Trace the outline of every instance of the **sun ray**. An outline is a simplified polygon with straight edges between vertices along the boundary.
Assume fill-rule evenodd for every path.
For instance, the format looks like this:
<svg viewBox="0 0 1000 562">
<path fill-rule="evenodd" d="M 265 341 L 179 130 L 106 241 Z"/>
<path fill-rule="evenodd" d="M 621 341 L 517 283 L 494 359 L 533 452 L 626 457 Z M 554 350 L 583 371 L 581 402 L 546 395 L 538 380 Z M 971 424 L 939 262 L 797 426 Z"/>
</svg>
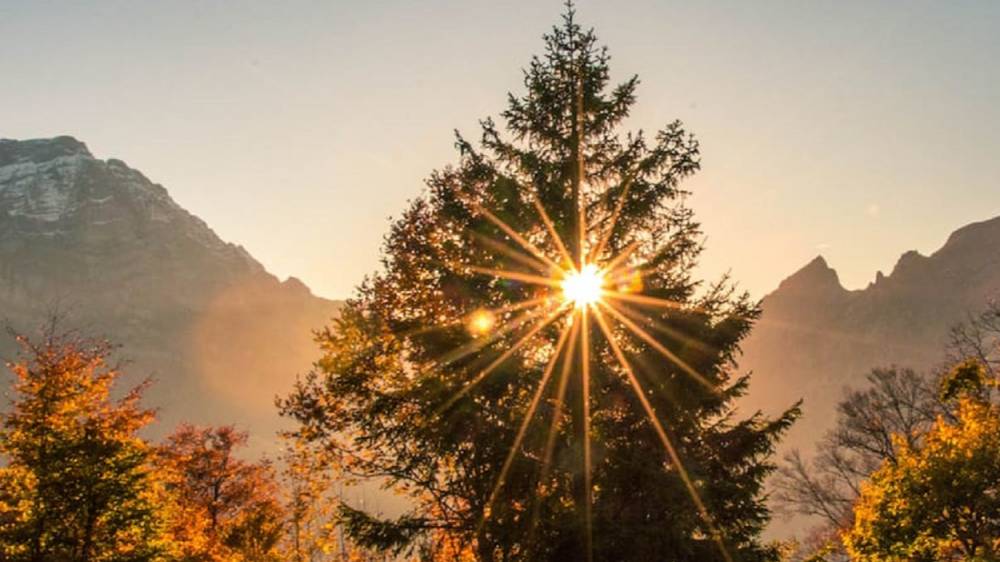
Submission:
<svg viewBox="0 0 1000 562">
<path fill-rule="evenodd" d="M 506 223 L 487 209 L 477 203 L 473 203 L 475 209 L 514 240 L 536 257 L 554 269 L 561 269 L 559 265 L 552 260 L 534 244 L 526 239 Z"/>
<path fill-rule="evenodd" d="M 534 395 L 527 409 L 515 439 L 502 467 L 493 489 L 485 506 L 477 535 L 481 532 L 483 526 L 488 519 L 492 507 L 506 481 L 507 474 L 519 449 L 542 396 L 568 338 L 572 331 L 570 326 L 566 325 L 562 329 L 555 347 L 543 373 Z"/>
<path fill-rule="evenodd" d="M 577 253 L 578 262 L 577 269 L 582 270 L 587 261 L 587 253 L 585 245 L 587 237 L 586 208 L 585 196 L 583 192 L 586 176 L 585 147 L 585 134 L 584 91 L 583 77 L 578 74 L 576 78 L 575 105 L 575 122 L 573 139 L 576 159 L 576 172 L 573 184 L 574 203 L 578 214 L 577 225 L 578 230 L 577 235 L 578 240 Z"/>
<path fill-rule="evenodd" d="M 640 244 L 637 240 L 627 245 L 619 254 L 615 256 L 603 265 L 603 270 L 609 275 L 614 275 L 626 267 L 621 265 L 636 252 L 640 248 Z"/>
<path fill-rule="evenodd" d="M 627 199 L 628 193 L 636 173 L 629 173 L 624 180 L 622 190 L 611 216 L 609 220 L 609 224 L 602 235 L 592 255 L 599 258 L 605 247 L 609 241 L 617 224 L 621 212 Z"/>
<path fill-rule="evenodd" d="M 699 495 L 673 444 L 656 415 L 631 367 L 602 314 L 599 310 L 595 310 L 594 315 L 612 351 L 625 373 L 627 378 L 668 455 L 681 478 L 699 513 L 709 530 L 721 553 L 727 562 L 732 562 L 732 558 L 722 540 L 721 535 Z"/>
<path fill-rule="evenodd" d="M 619 300 L 648 306 L 678 310 L 684 310 L 690 307 L 686 304 L 671 300 L 637 294 L 609 290 L 604 293 L 605 297 L 612 300 Z"/>
<path fill-rule="evenodd" d="M 493 343 L 512 331 L 522 326 L 526 323 L 549 312 L 551 307 L 540 306 L 538 309 L 526 311 L 498 327 L 487 336 L 477 338 L 436 359 L 423 370 L 428 371 L 445 366 L 472 353 L 476 352 Z"/>
<path fill-rule="evenodd" d="M 515 302 L 495 308 L 484 309 L 495 315 L 504 314 L 510 312 L 514 312 L 542 304 L 552 299 L 548 295 Z M 460 318 L 458 322 L 462 321 Z"/>
<path fill-rule="evenodd" d="M 538 212 L 548 232 L 559 252 L 566 261 L 568 266 L 572 266 L 573 259 L 557 231 L 553 222 L 546 211 L 541 201 L 535 193 L 531 191 L 533 204 Z"/>
<path fill-rule="evenodd" d="M 676 340 L 682 341 L 686 344 L 697 348 L 708 353 L 713 353 L 717 351 L 706 343 L 682 333 L 653 318 L 638 311 L 623 303 L 619 303 L 614 306 L 616 310 L 632 319 L 633 321 L 646 323 L 647 327 L 662 333 Z"/>
<path fill-rule="evenodd" d="M 599 302 L 602 308 L 612 314 L 616 319 L 637 336 L 669 360 L 702 385 L 714 393 L 718 393 L 718 388 L 714 385 L 705 377 L 662 344 L 641 327 L 622 314 L 610 303 Z"/>
<path fill-rule="evenodd" d="M 571 331 L 566 352 L 563 356 L 564 360 L 561 368 L 559 381 L 554 398 L 554 407 L 543 453 L 538 482 L 543 485 L 549 475 L 559 424 L 564 406 L 564 402 L 577 341 L 577 333 L 580 328 L 580 312 L 575 310 L 571 318 Z M 533 506 L 532 520 L 530 530 L 533 535 L 540 517 L 540 508 L 541 502 L 536 501 Z"/>
<path fill-rule="evenodd" d="M 581 269 L 587 264 L 588 256 L 588 250 L 586 246 L 587 242 L 587 236 L 586 215 L 585 204 L 581 201 L 578 205 L 578 216 L 579 232 L 578 251 L 579 259 L 576 268 Z"/>
<path fill-rule="evenodd" d="M 470 314 L 465 314 L 448 321 L 403 331 L 399 335 L 400 339 L 424 334 L 440 330 L 448 329 L 460 324 L 466 323 Z M 489 313 L 495 316 L 510 312 L 514 312 L 542 304 L 551 298 L 547 296 L 543 296 L 527 300 L 520 301 L 499 307 L 488 309 L 480 309 L 480 311 Z"/>
<path fill-rule="evenodd" d="M 478 233 L 473 233 L 471 236 L 478 241 L 502 253 L 524 265 L 528 266 L 542 274 L 548 274 L 552 273 L 552 269 L 546 264 L 529 255 L 519 251 L 507 245 L 488 236 Z"/>
<path fill-rule="evenodd" d="M 566 306 L 562 305 L 538 322 L 524 334 L 520 338 L 469 381 L 450 399 L 437 409 L 436 415 L 446 411 L 493 371 L 526 344 L 539 332 L 554 321 L 566 310 Z"/>
<path fill-rule="evenodd" d="M 565 397 L 573 362 L 572 361 L 577 343 L 577 336 L 580 329 L 580 316 L 578 312 L 573 314 L 570 341 L 560 375 L 560 379 L 555 398 L 555 406 L 543 456 L 543 475 L 547 476 L 547 468 L 552 458 L 558 423 L 562 416 L 562 412 L 565 405 Z"/>
<path fill-rule="evenodd" d="M 520 272 L 490 268 L 472 265 L 467 267 L 475 272 L 502 278 L 540 285 L 554 287 L 560 287 L 560 281 L 551 277 L 547 277 Z"/>
<path fill-rule="evenodd" d="M 587 558 L 588 562 L 593 560 L 593 529 L 592 525 L 593 517 L 592 511 L 593 505 L 592 474 L 592 457 L 590 433 L 591 418 L 590 403 L 590 357 L 589 334 L 589 307 L 585 307 L 581 312 L 581 327 L 580 331 L 581 339 L 581 368 L 583 436 L 584 465 L 585 533 Z"/>
</svg>

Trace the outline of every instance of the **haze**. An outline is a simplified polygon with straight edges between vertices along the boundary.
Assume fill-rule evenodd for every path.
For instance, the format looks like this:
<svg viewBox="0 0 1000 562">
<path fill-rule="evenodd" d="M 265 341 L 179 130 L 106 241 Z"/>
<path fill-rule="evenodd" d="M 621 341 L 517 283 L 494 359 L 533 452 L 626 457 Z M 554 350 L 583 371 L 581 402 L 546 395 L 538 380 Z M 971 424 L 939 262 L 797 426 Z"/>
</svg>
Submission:
<svg viewBox="0 0 1000 562">
<path fill-rule="evenodd" d="M 0 138 L 30 138 L 69 134 L 83 140 L 99 158 L 120 158 L 167 187 L 180 204 L 207 221 L 224 239 L 243 245 L 278 276 L 297 275 L 320 295 L 341 298 L 378 265 L 378 250 L 390 216 L 398 216 L 432 170 L 455 161 L 452 130 L 476 138 L 478 119 L 502 111 L 507 91 L 520 91 L 520 72 L 562 10 L 560 2 L 289 2 L 42 3 L 5 0 L 0 8 Z M 956 226 L 999 215 L 1000 83 L 1000 4 L 981 2 L 771 2 L 763 3 L 601 2 L 582 0 L 577 11 L 610 48 L 617 78 L 637 73 L 643 79 L 631 127 L 653 130 L 677 117 L 702 141 L 703 171 L 687 184 L 709 241 L 702 269 L 709 278 L 728 271 L 758 297 L 821 252 L 849 287 L 863 287 L 879 269 L 888 272 L 903 250 L 934 251 Z"/>
</svg>

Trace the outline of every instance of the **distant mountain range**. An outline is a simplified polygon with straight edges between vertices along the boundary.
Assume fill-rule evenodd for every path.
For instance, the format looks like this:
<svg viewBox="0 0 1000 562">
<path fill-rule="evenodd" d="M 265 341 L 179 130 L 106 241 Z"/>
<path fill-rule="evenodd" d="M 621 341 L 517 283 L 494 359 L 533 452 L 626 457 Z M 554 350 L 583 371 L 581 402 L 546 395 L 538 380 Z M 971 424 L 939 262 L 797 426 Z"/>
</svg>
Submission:
<svg viewBox="0 0 1000 562">
<path fill-rule="evenodd" d="M 161 409 L 161 431 L 183 420 L 199 423 L 235 423 L 252 431 L 260 443 L 270 442 L 278 423 L 273 402 L 318 355 L 310 331 L 328 324 L 339 303 L 314 296 L 297 278 L 279 281 L 241 247 L 223 241 L 201 220 L 180 207 L 164 189 L 118 159 L 96 160 L 83 143 L 70 137 L 22 141 L 0 139 L 0 318 L 22 330 L 33 330 L 53 309 L 69 314 L 68 323 L 121 343 L 133 377 L 155 376 L 148 402 Z M 1000 217 L 960 228 L 931 256 L 905 252 L 889 275 L 880 274 L 863 290 L 846 290 L 822 257 L 817 257 L 763 299 L 764 314 L 744 346 L 742 366 L 755 372 L 745 407 L 774 413 L 803 397 L 805 417 L 791 432 L 786 444 L 807 449 L 830 425 L 844 386 L 862 384 L 864 375 L 874 366 L 896 364 L 930 369 L 940 363 L 949 328 L 1000 295 Z M 9 356 L 13 349 L 10 338 L 0 338 L 0 353 Z"/>
<path fill-rule="evenodd" d="M 122 345 L 122 356 L 133 361 L 128 369 L 133 379 L 151 374 L 156 380 L 146 402 L 160 408 L 160 432 L 183 420 L 201 423 L 233 423 L 251 430 L 260 445 L 272 441 L 277 424 L 273 397 L 289 388 L 297 373 L 304 373 L 318 353 L 310 332 L 329 323 L 339 304 L 316 296 L 295 277 L 281 282 L 241 247 L 223 241 L 201 220 L 180 207 L 164 189 L 118 159 L 96 160 L 83 143 L 66 136 L 49 139 L 0 140 L 0 317 L 17 329 L 31 331 L 54 309 L 67 315 L 66 324 L 108 337 Z M 14 345 L 4 337 L 0 350 L 8 358 Z"/>
<path fill-rule="evenodd" d="M 844 386 L 861 387 L 871 367 L 895 364 L 925 371 L 941 366 L 950 328 L 985 307 L 989 299 L 1000 297 L 1000 217 L 964 226 L 952 234 L 940 249 L 927 257 L 913 251 L 902 254 L 890 275 L 877 274 L 874 282 L 863 290 L 847 290 L 841 286 L 836 272 L 820 256 L 781 283 L 777 289 L 763 299 L 763 316 L 745 343 L 741 366 L 755 371 L 745 406 L 773 412 L 803 397 L 804 418 L 793 428 L 785 445 L 810 450 L 813 442 L 833 424 L 836 403 L 842 398 Z"/>
</svg>

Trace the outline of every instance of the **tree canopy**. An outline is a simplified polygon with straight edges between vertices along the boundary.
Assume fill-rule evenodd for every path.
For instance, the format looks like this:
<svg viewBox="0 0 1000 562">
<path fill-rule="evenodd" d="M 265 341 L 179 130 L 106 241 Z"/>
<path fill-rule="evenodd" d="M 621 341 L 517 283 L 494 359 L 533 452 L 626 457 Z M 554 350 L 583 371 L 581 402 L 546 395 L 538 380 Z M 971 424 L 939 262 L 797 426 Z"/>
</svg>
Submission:
<svg viewBox="0 0 1000 562">
<path fill-rule="evenodd" d="M 114 348 L 107 342 L 60 331 L 53 320 L 38 339 L 16 336 L 23 350 L 19 358 L 7 366 L 15 378 L 12 410 L 4 416 L 0 437 L 0 451 L 8 463 L 0 471 L 0 552 L 5 561 L 142 561 L 155 559 L 163 553 L 165 534 L 157 504 L 159 488 L 151 465 L 151 448 L 136 433 L 153 419 L 153 413 L 140 405 L 144 385 L 136 386 L 116 401 L 110 395 L 122 372 L 108 362 Z"/>
<path fill-rule="evenodd" d="M 699 225 L 685 204 L 680 182 L 700 168 L 699 144 L 675 121 L 653 135 L 619 131 L 635 100 L 636 76 L 611 86 L 609 56 L 592 31 L 580 27 L 570 6 L 562 23 L 545 36 L 545 54 L 532 59 L 524 74 L 524 94 L 510 96 L 500 124 L 484 119 L 478 144 L 458 135 L 459 162 L 431 174 L 427 189 L 393 225 L 384 245 L 383 268 L 363 283 L 338 320 L 317 338 L 325 356 L 282 404 L 283 413 L 299 422 L 301 436 L 327 449 L 345 473 L 359 479 L 378 479 L 409 496 L 414 509 L 393 521 L 346 505 L 343 514 L 355 539 L 370 547 L 424 552 L 429 557 L 553 560 L 770 560 L 778 553 L 759 539 L 769 514 L 760 497 L 775 441 L 797 414 L 793 408 L 774 420 L 757 415 L 737 420 L 732 402 L 746 390 L 747 378 L 734 373 L 734 358 L 760 310 L 726 280 L 705 286 L 692 273 L 701 249 Z M 564 281 L 589 270 L 600 271 L 601 298 L 571 299 Z"/>
<path fill-rule="evenodd" d="M 983 398 L 983 388 L 996 385 L 996 381 L 987 377 L 985 368 L 976 362 L 965 362 L 955 368 L 944 386 L 944 394 L 957 400 L 957 415 L 954 421 L 941 415 L 918 445 L 908 443 L 899 435 L 895 436 L 898 451 L 896 461 L 884 463 L 863 486 L 855 510 L 854 526 L 845 534 L 845 543 L 852 558 L 864 562 L 969 560 L 985 562 L 1000 559 L 1000 407 Z"/>
</svg>

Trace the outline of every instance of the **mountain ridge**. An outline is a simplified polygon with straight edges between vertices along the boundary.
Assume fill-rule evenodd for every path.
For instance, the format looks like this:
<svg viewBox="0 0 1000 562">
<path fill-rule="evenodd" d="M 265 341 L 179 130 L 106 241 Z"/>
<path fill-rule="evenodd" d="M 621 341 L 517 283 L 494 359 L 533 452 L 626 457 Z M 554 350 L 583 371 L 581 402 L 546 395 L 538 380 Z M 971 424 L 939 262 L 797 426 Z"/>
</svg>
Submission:
<svg viewBox="0 0 1000 562">
<path fill-rule="evenodd" d="M 866 386 L 865 376 L 874 367 L 900 366 L 926 372 L 943 367 L 951 327 L 985 308 L 989 300 L 1000 296 L 1000 216 L 966 225 L 952 232 L 941 247 L 926 256 L 913 250 L 902 253 L 888 275 L 877 272 L 873 281 L 861 289 L 844 289 L 837 273 L 820 255 L 789 276 L 761 300 L 762 315 L 744 343 L 740 368 L 753 373 L 748 394 L 741 402 L 741 408 L 775 414 L 802 398 L 803 416 L 791 429 L 779 447 L 779 455 L 797 448 L 808 458 L 814 453 L 816 443 L 835 423 L 837 408 L 846 387 L 861 388 Z M 772 522 L 771 532 L 778 537 L 804 531 L 810 524 L 804 517 Z"/>
<path fill-rule="evenodd" d="M 135 362 L 129 371 L 137 377 L 155 373 L 159 380 L 149 392 L 149 403 L 162 409 L 165 428 L 182 420 L 198 423 L 235 423 L 252 430 L 263 441 L 271 438 L 276 426 L 273 396 L 289 389 L 296 374 L 306 371 L 318 356 L 310 331 L 326 325 L 340 304 L 316 296 L 297 277 L 279 280 L 241 246 L 224 241 L 201 219 L 177 204 L 163 187 L 117 158 L 96 159 L 84 143 L 68 135 L 48 139 L 0 140 L 0 310 L 7 321 L 20 330 L 29 331 L 50 313 L 53 302 L 71 310 L 69 323 L 122 344 L 124 354 Z M 13 352 L 9 341 L 0 351 Z"/>
<path fill-rule="evenodd" d="M 926 256 L 912 250 L 902 253 L 888 276 L 878 271 L 873 282 L 860 289 L 846 289 L 840 284 L 838 274 L 820 255 L 788 277 L 762 299 L 762 317 L 744 344 L 740 367 L 755 372 L 745 407 L 773 412 L 799 398 L 804 398 L 805 417 L 790 433 L 789 446 L 805 447 L 829 427 L 844 386 L 860 386 L 869 370 L 875 366 L 900 365 L 922 370 L 936 369 L 944 358 L 950 328 L 985 307 L 989 299 L 1000 295 L 1000 216 L 958 227 L 939 249 Z"/>
</svg>

